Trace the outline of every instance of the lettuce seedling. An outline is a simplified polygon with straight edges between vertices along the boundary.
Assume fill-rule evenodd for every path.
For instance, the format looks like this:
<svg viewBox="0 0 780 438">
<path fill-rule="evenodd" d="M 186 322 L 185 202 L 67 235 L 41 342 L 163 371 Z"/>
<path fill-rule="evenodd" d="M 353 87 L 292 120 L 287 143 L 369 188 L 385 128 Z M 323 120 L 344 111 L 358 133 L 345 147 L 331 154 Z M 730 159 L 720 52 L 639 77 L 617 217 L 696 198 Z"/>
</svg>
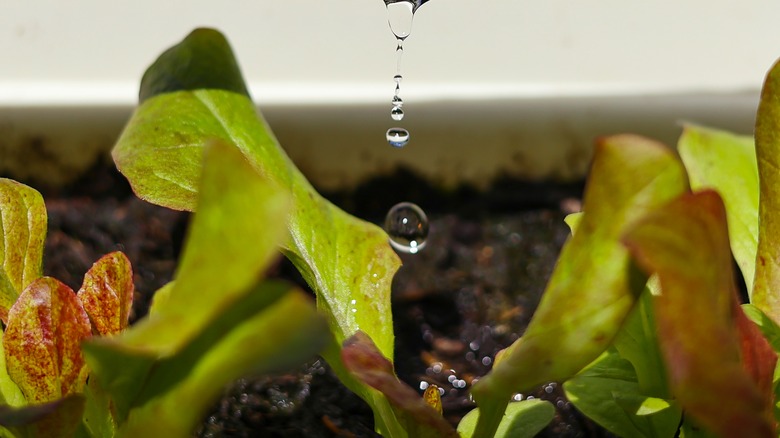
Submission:
<svg viewBox="0 0 780 438">
<path fill-rule="evenodd" d="M 188 436 L 227 383 L 247 373 L 263 373 L 295 365 L 319 352 L 329 341 L 325 324 L 306 295 L 284 283 L 258 281 L 263 269 L 272 259 L 282 228 L 279 216 L 285 215 L 289 197 L 277 190 L 244 161 L 240 153 L 231 147 L 215 143 L 209 150 L 203 174 L 210 188 L 199 196 L 200 209 L 193 222 L 175 283 L 161 290 L 155 298 L 152 315 L 127 328 L 134 290 L 130 263 L 120 251 L 104 256 L 87 272 L 78 294 L 54 278 L 41 276 L 41 262 L 46 221 L 44 202 L 35 190 L 14 181 L 0 179 L 0 242 L 3 330 L 0 359 L 0 437 L 107 437 L 167 433 L 173 436 Z M 262 230 L 255 226 L 258 219 L 270 225 Z M 255 244 L 248 248 L 242 238 L 250 238 Z M 237 235 L 226 235 L 225 230 L 235 231 Z"/>
<path fill-rule="evenodd" d="M 766 79 L 758 112 L 754 148 L 752 139 L 687 125 L 678 147 L 680 158 L 665 146 L 637 137 L 618 136 L 605 139 L 597 147 L 581 214 L 568 220 L 576 231 L 565 246 L 542 301 L 525 335 L 504 352 L 502 361 L 472 389 L 479 406 L 495 413 L 480 419 L 474 436 L 487 437 L 499 426 L 495 414 L 508 398 L 508 391 L 523 391 L 549 380 L 566 380 L 564 388 L 571 401 L 584 413 L 620 436 L 669 437 L 680 431 L 683 436 L 775 436 L 777 428 L 776 370 L 779 333 L 777 323 L 780 307 L 777 264 L 778 238 L 778 158 L 780 145 L 780 64 L 774 66 Z M 743 274 L 752 305 L 739 306 L 732 266 L 732 255 Z"/>
</svg>

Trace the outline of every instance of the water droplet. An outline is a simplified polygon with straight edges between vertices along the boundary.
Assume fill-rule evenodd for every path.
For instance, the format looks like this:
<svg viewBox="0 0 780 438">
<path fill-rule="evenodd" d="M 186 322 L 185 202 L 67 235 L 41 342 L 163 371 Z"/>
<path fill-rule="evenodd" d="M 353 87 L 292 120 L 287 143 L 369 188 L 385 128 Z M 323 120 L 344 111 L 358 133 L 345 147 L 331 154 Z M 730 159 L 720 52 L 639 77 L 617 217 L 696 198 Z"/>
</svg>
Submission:
<svg viewBox="0 0 780 438">
<path fill-rule="evenodd" d="M 403 78 L 400 74 L 394 76 L 394 80 L 398 86 L 401 82 Z"/>
<path fill-rule="evenodd" d="M 391 118 L 394 120 L 398 121 L 402 120 L 404 116 L 404 112 L 402 108 L 400 107 L 394 107 L 391 111 Z"/>
<path fill-rule="evenodd" d="M 399 108 L 403 106 L 403 100 L 398 96 L 396 95 L 392 98 L 391 103 L 394 107 Z"/>
<path fill-rule="evenodd" d="M 550 394 L 554 391 L 554 387 L 550 385 L 544 387 L 544 391 L 549 394 Z"/>
<path fill-rule="evenodd" d="M 488 366 L 492 363 L 492 359 L 488 356 L 484 356 L 481 361 L 484 366 Z"/>
<path fill-rule="evenodd" d="M 471 341 L 469 344 L 469 348 L 474 351 L 475 351 L 479 350 L 480 346 L 480 343 L 477 341 Z"/>
<path fill-rule="evenodd" d="M 401 148 L 405 146 L 409 141 L 410 136 L 408 131 L 402 128 L 390 128 L 386 134 L 386 139 L 390 145 L 397 148 Z M 412 252 L 411 250 L 406 252 Z"/>
<path fill-rule="evenodd" d="M 425 390 L 429 387 L 429 383 L 425 381 L 420 381 L 419 388 L 424 391 Z"/>
<path fill-rule="evenodd" d="M 394 35 L 401 41 L 408 37 L 411 31 L 414 14 L 414 3 L 410 1 L 398 1 L 394 3 L 387 4 L 388 18 L 388 23 Z"/>
<path fill-rule="evenodd" d="M 449 375 L 447 380 L 448 380 L 449 383 L 452 383 L 457 380 L 457 376 L 453 375 Z"/>
<path fill-rule="evenodd" d="M 514 394 L 512 398 L 515 401 L 522 401 L 523 397 L 524 396 L 520 393 L 516 393 L 518 394 Z"/>
<path fill-rule="evenodd" d="M 424 248 L 429 230 L 429 225 L 427 217 L 422 209 L 415 204 L 407 202 L 402 202 L 392 207 L 388 213 L 385 220 L 385 229 L 390 237 L 390 243 L 396 250 L 413 254 Z"/>
</svg>

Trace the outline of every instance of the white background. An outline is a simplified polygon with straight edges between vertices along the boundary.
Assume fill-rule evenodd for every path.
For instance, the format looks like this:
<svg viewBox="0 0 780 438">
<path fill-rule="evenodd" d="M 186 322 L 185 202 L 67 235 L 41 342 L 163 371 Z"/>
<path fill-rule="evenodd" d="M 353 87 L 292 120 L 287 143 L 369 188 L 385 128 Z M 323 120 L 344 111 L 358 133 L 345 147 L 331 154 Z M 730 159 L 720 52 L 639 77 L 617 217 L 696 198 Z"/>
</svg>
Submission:
<svg viewBox="0 0 780 438">
<path fill-rule="evenodd" d="M 757 88 L 771 63 L 780 53 L 780 0 L 432 0 L 418 10 L 403 60 L 405 100 L 460 99 L 499 97 L 597 95 L 691 91 L 730 91 Z M 104 103 L 129 105 L 135 101 L 139 77 L 159 52 L 177 42 L 196 26 L 218 27 L 229 37 L 257 101 L 270 103 L 363 102 L 386 100 L 395 70 L 394 39 L 387 25 L 383 0 L 158 0 L 116 1 L 94 0 L 0 0 L 0 105 Z"/>
</svg>

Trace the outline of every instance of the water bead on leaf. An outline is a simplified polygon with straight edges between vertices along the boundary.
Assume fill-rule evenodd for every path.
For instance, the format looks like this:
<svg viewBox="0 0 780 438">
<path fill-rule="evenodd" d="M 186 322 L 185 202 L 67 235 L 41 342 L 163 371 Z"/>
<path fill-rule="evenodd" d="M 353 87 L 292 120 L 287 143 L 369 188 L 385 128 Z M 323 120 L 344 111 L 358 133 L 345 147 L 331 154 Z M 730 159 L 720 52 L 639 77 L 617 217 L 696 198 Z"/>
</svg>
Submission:
<svg viewBox="0 0 780 438">
<path fill-rule="evenodd" d="M 429 230 L 429 223 L 426 215 L 422 209 L 415 204 L 408 202 L 402 202 L 392 207 L 387 214 L 385 221 L 385 228 L 390 238 L 390 244 L 398 251 L 414 254 L 423 249 L 425 245 Z"/>
</svg>

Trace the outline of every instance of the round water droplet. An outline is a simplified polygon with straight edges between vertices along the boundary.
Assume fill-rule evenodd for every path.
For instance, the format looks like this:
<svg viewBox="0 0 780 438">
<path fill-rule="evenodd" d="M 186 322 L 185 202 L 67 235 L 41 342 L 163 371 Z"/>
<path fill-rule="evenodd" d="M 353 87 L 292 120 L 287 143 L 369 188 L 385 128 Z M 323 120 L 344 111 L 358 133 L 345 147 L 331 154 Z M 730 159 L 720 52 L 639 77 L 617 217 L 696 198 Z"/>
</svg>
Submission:
<svg viewBox="0 0 780 438">
<path fill-rule="evenodd" d="M 404 112 L 402 108 L 400 107 L 394 107 L 391 111 L 391 118 L 396 121 L 398 121 L 402 120 L 404 116 Z"/>
<path fill-rule="evenodd" d="M 424 248 L 429 230 L 429 225 L 427 217 L 422 209 L 413 203 L 403 202 L 392 207 L 386 216 L 385 225 L 385 229 L 390 237 L 390 243 L 396 250 L 413 254 Z"/>
<path fill-rule="evenodd" d="M 409 141 L 410 135 L 408 131 L 402 128 L 390 128 L 386 134 L 386 139 L 390 145 L 397 148 L 401 148 L 405 146 Z"/>
<path fill-rule="evenodd" d="M 403 100 L 397 95 L 396 95 L 392 98 L 391 103 L 392 105 L 396 107 L 402 107 L 403 105 Z"/>
<path fill-rule="evenodd" d="M 403 78 L 401 75 L 395 75 L 394 78 L 394 82 L 395 80 L 396 84 L 400 85 L 401 82 Z"/>
</svg>

